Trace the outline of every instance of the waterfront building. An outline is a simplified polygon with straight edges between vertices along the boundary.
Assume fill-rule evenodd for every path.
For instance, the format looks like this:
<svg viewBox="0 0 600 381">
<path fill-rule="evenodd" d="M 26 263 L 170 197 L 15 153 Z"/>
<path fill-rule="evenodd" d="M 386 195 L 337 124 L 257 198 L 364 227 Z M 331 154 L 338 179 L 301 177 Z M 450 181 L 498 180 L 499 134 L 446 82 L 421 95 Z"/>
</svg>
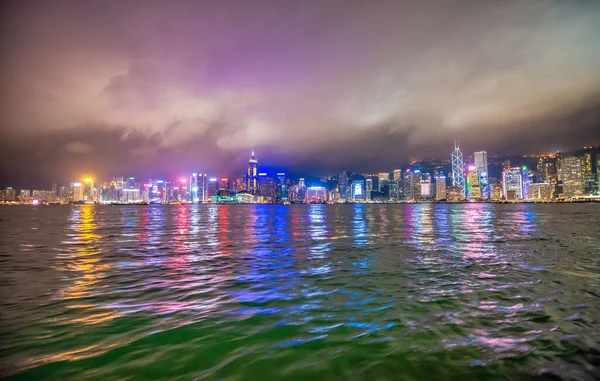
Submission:
<svg viewBox="0 0 600 381">
<path fill-rule="evenodd" d="M 338 190 L 340 194 L 340 198 L 343 200 L 348 198 L 348 179 L 346 171 L 343 171 L 338 177 Z"/>
<path fill-rule="evenodd" d="M 218 189 L 218 179 L 215 177 L 210 177 L 212 178 L 208 178 L 206 192 L 206 196 L 205 200 L 207 201 L 211 201 L 213 196 L 215 196 Z"/>
<path fill-rule="evenodd" d="M 497 183 L 493 185 L 492 192 L 492 199 L 496 201 L 501 200 L 503 196 L 503 187 L 501 183 Z"/>
<path fill-rule="evenodd" d="M 528 187 L 528 199 L 539 201 L 548 201 L 552 199 L 552 189 L 551 185 L 547 182 L 541 183 L 530 183 Z"/>
<path fill-rule="evenodd" d="M 96 201 L 95 197 L 96 195 L 94 184 L 94 180 L 92 178 L 88 177 L 83 179 L 83 196 L 82 200 L 83 200 L 87 202 L 91 202 Z"/>
<path fill-rule="evenodd" d="M 198 175 L 197 173 L 193 173 L 190 177 L 189 186 L 189 201 L 193 203 L 197 203 L 199 200 L 198 193 L 199 189 L 198 184 Z"/>
<path fill-rule="evenodd" d="M 247 186 L 246 182 L 244 181 L 243 176 L 236 179 L 234 183 L 234 192 L 238 193 L 239 192 L 245 190 L 247 190 L 246 186 Z"/>
<path fill-rule="evenodd" d="M 461 190 L 463 199 L 466 198 L 465 175 L 463 159 L 462 151 L 461 153 L 458 142 L 455 142 L 455 149 L 451 156 L 452 164 L 452 186 L 459 186 Z"/>
<path fill-rule="evenodd" d="M 259 193 L 265 200 L 272 201 L 275 199 L 275 193 L 276 191 L 275 186 L 275 182 L 273 178 L 267 176 L 267 173 L 259 173 Z"/>
<path fill-rule="evenodd" d="M 72 196 L 72 200 L 70 201 L 76 202 L 84 201 L 83 184 L 79 182 L 74 182 L 71 187 L 73 189 Z"/>
<path fill-rule="evenodd" d="M 463 191 L 460 186 L 453 186 L 455 185 L 447 187 L 447 193 L 446 197 L 447 201 L 452 202 L 456 202 L 463 201 L 464 199 L 463 195 Z"/>
<path fill-rule="evenodd" d="M 381 186 L 381 183 L 386 181 L 390 180 L 390 176 L 388 172 L 380 172 L 382 173 L 378 173 L 378 176 L 380 184 Z"/>
<path fill-rule="evenodd" d="M 563 195 L 565 198 L 569 198 L 582 195 L 584 194 L 584 186 L 582 166 L 581 159 L 578 157 L 566 157 L 561 160 L 561 171 L 563 182 Z"/>
<path fill-rule="evenodd" d="M 402 179 L 402 171 L 399 169 L 397 169 L 393 171 L 393 181 L 396 182 L 397 182 Z"/>
<path fill-rule="evenodd" d="M 444 176 L 438 176 L 437 175 L 435 184 L 436 192 L 435 199 L 438 200 L 446 200 L 446 177 Z"/>
<path fill-rule="evenodd" d="M 21 189 L 19 192 L 19 201 L 23 203 L 29 203 L 31 200 L 31 192 L 32 191 L 28 190 Z"/>
<path fill-rule="evenodd" d="M 486 151 L 479 151 L 474 153 L 474 165 L 476 169 L 478 176 L 478 181 L 481 195 L 480 198 L 483 199 L 489 199 L 488 169 L 488 157 Z"/>
<path fill-rule="evenodd" d="M 305 178 L 300 178 L 299 181 L 297 191 L 297 201 L 302 203 L 305 202 L 306 190 Z"/>
<path fill-rule="evenodd" d="M 405 201 L 411 201 L 415 199 L 414 196 L 414 180 L 415 176 L 414 175 L 409 168 L 403 173 L 402 184 L 402 194 Z"/>
<path fill-rule="evenodd" d="M 306 188 L 305 202 L 310 203 L 322 203 L 327 202 L 328 198 L 327 197 L 327 189 L 322 186 L 311 186 Z"/>
<path fill-rule="evenodd" d="M 481 199 L 482 195 L 480 186 L 479 179 L 480 178 L 478 169 L 473 165 L 468 167 L 468 169 L 466 177 L 467 199 L 472 200 L 476 200 Z"/>
<path fill-rule="evenodd" d="M 423 178 L 420 170 L 416 169 L 413 172 L 413 184 L 412 197 L 414 201 L 420 201 L 421 199 L 421 182 Z"/>
<path fill-rule="evenodd" d="M 581 157 L 582 170 L 582 174 L 584 183 L 584 191 L 587 195 L 593 193 L 595 186 L 595 176 L 593 170 L 592 150 L 588 149 Z"/>
<path fill-rule="evenodd" d="M 431 180 L 427 179 L 425 180 L 425 179 L 420 181 L 420 198 L 423 199 L 431 199 L 433 198 L 431 186 Z"/>
<path fill-rule="evenodd" d="M 60 186 L 59 191 L 60 189 L 60 201 L 65 203 L 73 200 L 73 189 L 69 186 Z"/>
<path fill-rule="evenodd" d="M 503 194 L 505 199 L 510 200 L 522 199 L 524 194 L 523 189 L 523 179 L 520 167 L 511 167 L 503 170 Z"/>
<path fill-rule="evenodd" d="M 228 178 L 220 178 L 219 187 L 220 190 L 230 190 L 231 188 L 230 183 Z"/>
<path fill-rule="evenodd" d="M 277 172 L 276 185 L 276 190 L 275 201 L 278 202 L 282 202 L 287 200 L 288 198 L 287 192 L 286 175 L 284 172 L 279 172 L 278 174 Z"/>
<path fill-rule="evenodd" d="M 365 192 L 366 190 L 365 197 L 366 201 L 371 201 L 371 199 L 373 188 L 373 179 L 369 178 L 368 177 L 365 181 L 365 188 L 366 186 Z"/>
<path fill-rule="evenodd" d="M 354 180 L 351 185 L 351 199 L 354 201 L 361 201 L 365 200 L 365 191 L 364 180 Z"/>
<path fill-rule="evenodd" d="M 247 172 L 246 176 L 247 182 L 246 180 L 247 185 L 246 189 L 248 190 L 250 194 L 254 195 L 258 195 L 258 161 L 254 154 L 252 150 L 251 157 L 249 160 Z"/>
</svg>

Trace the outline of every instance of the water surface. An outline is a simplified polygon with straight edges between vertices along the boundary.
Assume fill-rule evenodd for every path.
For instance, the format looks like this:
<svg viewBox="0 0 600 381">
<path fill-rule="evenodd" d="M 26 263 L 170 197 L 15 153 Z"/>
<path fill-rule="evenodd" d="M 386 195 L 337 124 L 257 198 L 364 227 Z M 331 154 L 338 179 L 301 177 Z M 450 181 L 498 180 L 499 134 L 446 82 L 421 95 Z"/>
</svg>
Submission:
<svg viewBox="0 0 600 381">
<path fill-rule="evenodd" d="M 467 204 L 359 205 L 201 205 L 0 207 L 1 312 L 0 316 L 1 374 L 11 379 L 38 380 L 384 380 L 548 379 L 591 380 L 600 378 L 600 205 Z"/>
</svg>

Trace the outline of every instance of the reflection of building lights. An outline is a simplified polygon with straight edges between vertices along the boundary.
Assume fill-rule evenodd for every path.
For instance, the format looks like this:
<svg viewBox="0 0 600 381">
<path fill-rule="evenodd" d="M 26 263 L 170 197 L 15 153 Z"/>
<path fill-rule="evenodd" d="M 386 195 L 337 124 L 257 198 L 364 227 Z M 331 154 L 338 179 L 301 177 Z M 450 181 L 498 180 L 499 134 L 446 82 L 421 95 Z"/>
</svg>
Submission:
<svg viewBox="0 0 600 381">
<path fill-rule="evenodd" d="M 33 206 L 34 205 L 38 205 L 39 204 L 39 200 L 36 199 L 32 201 Z"/>
</svg>

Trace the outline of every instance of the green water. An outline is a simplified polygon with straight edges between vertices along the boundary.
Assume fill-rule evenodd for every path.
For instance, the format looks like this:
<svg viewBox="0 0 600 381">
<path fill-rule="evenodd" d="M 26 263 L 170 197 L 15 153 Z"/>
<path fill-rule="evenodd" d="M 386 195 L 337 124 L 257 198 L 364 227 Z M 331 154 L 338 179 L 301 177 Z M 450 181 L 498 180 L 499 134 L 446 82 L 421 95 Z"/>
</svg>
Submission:
<svg viewBox="0 0 600 381">
<path fill-rule="evenodd" d="M 600 378 L 600 204 L 565 205 L 521 205 L 459 204 L 453 205 L 253 205 L 94 206 L 0 207 L 0 259 L 2 264 L 1 337 L 2 376 L 12 380 L 525 380 L 592 380 Z"/>
</svg>

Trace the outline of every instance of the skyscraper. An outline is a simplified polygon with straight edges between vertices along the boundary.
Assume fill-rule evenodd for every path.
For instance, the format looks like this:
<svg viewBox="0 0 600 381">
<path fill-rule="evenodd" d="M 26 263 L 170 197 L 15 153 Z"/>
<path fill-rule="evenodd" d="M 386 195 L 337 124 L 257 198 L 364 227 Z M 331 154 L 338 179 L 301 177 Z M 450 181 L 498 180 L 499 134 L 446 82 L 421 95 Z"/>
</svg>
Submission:
<svg viewBox="0 0 600 381">
<path fill-rule="evenodd" d="M 478 169 L 474 166 L 469 166 L 466 176 L 466 188 L 467 192 L 466 192 L 468 200 L 476 200 L 481 198 L 482 196 L 481 188 L 480 184 L 479 179 L 480 178 Z"/>
<path fill-rule="evenodd" d="M 276 189 L 276 202 L 279 202 L 286 201 L 288 197 L 287 196 L 286 175 L 284 172 L 279 172 L 278 174 L 277 172 Z"/>
<path fill-rule="evenodd" d="M 208 182 L 207 174 L 205 173 L 199 173 L 198 176 L 198 180 L 197 184 L 198 188 L 197 195 L 199 203 L 200 202 L 210 201 L 210 198 L 208 196 L 208 185 L 207 180 Z"/>
<path fill-rule="evenodd" d="M 216 195 L 218 188 L 218 179 L 216 178 L 209 178 L 208 180 L 206 196 L 206 201 L 211 201 L 212 197 Z"/>
<path fill-rule="evenodd" d="M 566 157 L 561 160 L 561 169 L 563 181 L 563 194 L 565 198 L 568 198 L 576 196 L 583 195 L 584 191 L 584 181 L 582 167 L 582 160 L 578 157 Z"/>
<path fill-rule="evenodd" d="M 198 175 L 197 173 L 193 173 L 190 177 L 189 185 L 190 187 L 190 202 L 195 203 L 199 202 L 198 193 L 199 188 L 198 185 Z"/>
<path fill-rule="evenodd" d="M 366 201 L 370 201 L 371 199 L 371 193 L 373 190 L 373 180 L 369 178 L 368 178 L 364 181 L 366 181 L 366 190 L 365 197 Z"/>
<path fill-rule="evenodd" d="M 523 189 L 523 184 L 521 171 L 521 167 L 514 167 L 503 170 L 503 195 L 505 199 L 509 200 L 513 200 L 522 199 L 524 194 Z"/>
<path fill-rule="evenodd" d="M 365 199 L 365 195 L 364 182 L 363 180 L 355 180 L 352 182 L 351 191 L 351 199 L 354 201 L 360 201 Z"/>
<path fill-rule="evenodd" d="M 446 198 L 446 180 L 445 176 L 439 176 L 437 177 L 436 178 L 436 197 L 434 197 L 438 200 L 445 200 Z"/>
<path fill-rule="evenodd" d="M 482 199 L 489 199 L 488 169 L 488 160 L 486 151 L 479 151 L 474 153 L 474 164 L 476 168 L 478 175 L 478 180 Z"/>
<path fill-rule="evenodd" d="M 258 192 L 258 161 L 255 156 L 253 150 L 249 162 L 247 172 L 247 189 L 252 195 L 256 195 Z"/>
<path fill-rule="evenodd" d="M 452 186 L 461 186 L 461 193 L 464 199 L 466 197 L 465 180 L 465 176 L 463 158 L 462 152 L 460 151 L 458 142 L 455 142 L 455 149 L 451 156 L 452 160 Z"/>
<path fill-rule="evenodd" d="M 410 170 L 406 170 L 403 174 L 403 178 L 402 183 L 403 188 L 402 193 L 405 201 L 410 201 L 414 200 L 414 178 L 413 174 Z"/>
<path fill-rule="evenodd" d="M 347 199 L 348 197 L 348 179 L 346 171 L 344 171 L 339 175 L 338 180 L 338 188 L 341 200 L 342 199 Z"/>
</svg>

